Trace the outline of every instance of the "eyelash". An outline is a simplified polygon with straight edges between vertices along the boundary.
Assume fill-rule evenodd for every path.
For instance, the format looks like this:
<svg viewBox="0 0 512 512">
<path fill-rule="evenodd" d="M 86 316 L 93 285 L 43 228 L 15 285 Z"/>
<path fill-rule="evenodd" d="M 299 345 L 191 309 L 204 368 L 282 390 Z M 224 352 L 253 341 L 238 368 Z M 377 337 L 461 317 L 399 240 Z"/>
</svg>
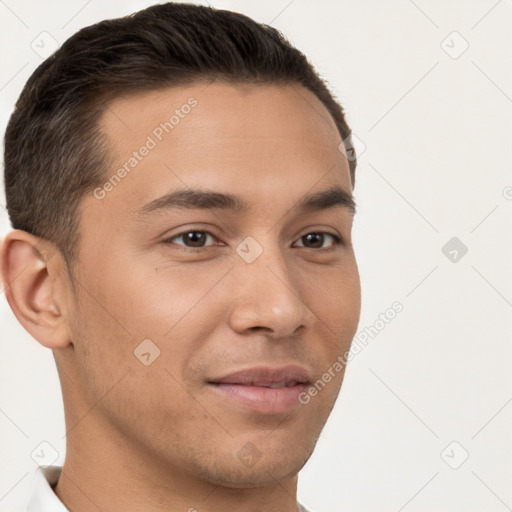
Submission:
<svg viewBox="0 0 512 512">
<path fill-rule="evenodd" d="M 327 235 L 333 238 L 334 242 L 331 247 L 327 248 L 308 248 L 321 252 L 327 252 L 333 250 L 338 246 L 343 245 L 343 240 L 339 236 L 329 232 L 321 231 L 312 231 L 301 236 L 299 239 L 300 240 L 308 235 L 312 234 L 319 235 Z M 210 236 L 216 240 L 216 238 L 213 234 L 208 231 L 204 230 L 199 230 L 189 229 L 191 230 L 184 231 L 173 236 L 163 240 L 163 243 L 170 244 L 174 244 L 173 240 L 182 237 L 186 234 L 191 233 L 203 233 Z M 180 246 L 182 250 L 186 251 L 197 252 L 204 250 L 212 246 L 194 247 L 189 247 L 183 244 L 175 244 Z M 307 249 L 307 247 L 303 247 Z"/>
</svg>

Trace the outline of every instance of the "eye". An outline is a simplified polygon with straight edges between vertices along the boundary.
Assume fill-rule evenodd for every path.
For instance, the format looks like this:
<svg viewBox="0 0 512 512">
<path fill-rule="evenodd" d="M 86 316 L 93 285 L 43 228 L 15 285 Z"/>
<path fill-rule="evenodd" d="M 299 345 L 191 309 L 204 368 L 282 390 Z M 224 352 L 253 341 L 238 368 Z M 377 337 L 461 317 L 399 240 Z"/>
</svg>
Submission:
<svg viewBox="0 0 512 512">
<path fill-rule="evenodd" d="M 170 243 L 182 246 L 189 249 L 200 249 L 216 244 L 205 244 L 209 237 L 213 241 L 217 240 L 212 234 L 207 231 L 199 230 L 190 230 L 177 234 L 170 238 L 164 240 L 164 243 Z M 331 233 L 325 232 L 313 232 L 302 236 L 298 240 L 302 242 L 302 247 L 316 249 L 326 249 L 324 243 L 330 239 L 334 241 L 329 246 L 332 248 L 337 245 L 341 245 L 342 241 L 340 237 Z M 183 243 L 175 242 L 180 239 Z"/>
<path fill-rule="evenodd" d="M 215 241 L 215 237 L 210 233 L 206 231 L 196 230 L 192 230 L 183 232 L 165 240 L 163 242 L 172 243 L 177 243 L 173 241 L 181 239 L 185 243 L 181 244 L 176 245 L 183 245 L 189 248 L 203 248 L 205 243 L 208 237 L 209 237 Z"/>
<path fill-rule="evenodd" d="M 336 235 L 330 233 L 324 232 L 313 232 L 302 236 L 299 240 L 305 242 L 305 244 L 311 244 L 309 245 L 302 245 L 303 247 L 310 248 L 317 248 L 324 249 L 323 245 L 326 239 L 331 238 L 334 242 L 331 247 L 342 244 L 341 238 Z"/>
</svg>

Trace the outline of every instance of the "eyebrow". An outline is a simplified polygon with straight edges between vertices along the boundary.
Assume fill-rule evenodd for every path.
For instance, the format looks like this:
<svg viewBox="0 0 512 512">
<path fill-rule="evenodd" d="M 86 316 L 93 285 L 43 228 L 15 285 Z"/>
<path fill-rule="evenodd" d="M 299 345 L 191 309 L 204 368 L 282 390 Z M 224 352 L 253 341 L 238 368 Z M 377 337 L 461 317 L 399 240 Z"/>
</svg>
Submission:
<svg viewBox="0 0 512 512">
<path fill-rule="evenodd" d="M 206 209 L 229 210 L 235 213 L 247 213 L 251 208 L 241 197 L 231 194 L 199 189 L 179 189 L 151 201 L 143 206 L 137 213 L 142 216 L 158 213 L 165 213 L 173 210 L 190 209 Z M 336 208 L 348 209 L 353 216 L 356 212 L 356 204 L 352 194 L 338 186 L 303 196 L 292 210 L 305 213 Z"/>
</svg>

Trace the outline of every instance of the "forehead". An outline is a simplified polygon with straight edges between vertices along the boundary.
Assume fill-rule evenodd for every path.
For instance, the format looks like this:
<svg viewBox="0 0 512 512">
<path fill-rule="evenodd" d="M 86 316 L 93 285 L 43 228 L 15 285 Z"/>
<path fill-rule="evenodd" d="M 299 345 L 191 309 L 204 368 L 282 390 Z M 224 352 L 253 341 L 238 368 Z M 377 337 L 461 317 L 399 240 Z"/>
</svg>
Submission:
<svg viewBox="0 0 512 512">
<path fill-rule="evenodd" d="M 339 149 L 341 138 L 334 122 L 327 110 L 315 95 L 299 85 L 259 85 L 251 84 L 235 85 L 218 81 L 210 84 L 204 83 L 122 96 L 109 103 L 101 119 L 101 127 L 107 139 L 113 163 L 104 181 L 112 181 L 105 203 L 119 202 L 118 208 L 137 207 L 171 189 L 201 185 L 214 190 L 227 189 L 236 194 L 252 193 L 254 199 L 278 192 L 296 197 L 323 179 L 323 189 L 334 184 L 342 185 L 347 191 L 351 191 L 348 163 L 343 149 Z M 121 170 L 121 180 L 114 177 Z"/>
<path fill-rule="evenodd" d="M 179 132 L 195 131 L 195 138 L 226 137 L 252 137 L 265 138 L 300 137 L 321 141 L 325 144 L 342 142 L 333 119 L 319 99 L 309 90 L 297 84 L 280 85 L 274 84 L 233 84 L 221 81 L 211 83 L 200 83 L 184 87 L 175 87 L 146 92 L 129 94 L 118 97 L 108 104 L 101 121 L 102 127 L 116 146 L 138 131 L 151 132 L 160 124 L 170 120 L 174 113 L 176 118 L 172 120 L 173 130 L 179 126 Z M 122 140 L 116 136 L 123 133 Z M 186 123 L 180 122 L 189 117 Z"/>
</svg>

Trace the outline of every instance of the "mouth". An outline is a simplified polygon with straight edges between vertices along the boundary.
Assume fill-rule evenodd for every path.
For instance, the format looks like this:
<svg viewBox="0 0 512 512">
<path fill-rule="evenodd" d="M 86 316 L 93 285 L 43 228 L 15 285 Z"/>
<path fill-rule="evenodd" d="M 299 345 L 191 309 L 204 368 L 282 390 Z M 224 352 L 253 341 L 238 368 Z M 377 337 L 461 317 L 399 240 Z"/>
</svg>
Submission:
<svg viewBox="0 0 512 512">
<path fill-rule="evenodd" d="M 305 368 L 295 365 L 275 368 L 269 367 L 253 367 L 248 369 L 237 371 L 221 377 L 208 380 L 207 383 L 211 390 L 231 407 L 237 406 L 267 415 L 280 414 L 287 412 L 299 405 L 299 395 L 311 384 L 311 378 L 309 373 Z"/>
</svg>

